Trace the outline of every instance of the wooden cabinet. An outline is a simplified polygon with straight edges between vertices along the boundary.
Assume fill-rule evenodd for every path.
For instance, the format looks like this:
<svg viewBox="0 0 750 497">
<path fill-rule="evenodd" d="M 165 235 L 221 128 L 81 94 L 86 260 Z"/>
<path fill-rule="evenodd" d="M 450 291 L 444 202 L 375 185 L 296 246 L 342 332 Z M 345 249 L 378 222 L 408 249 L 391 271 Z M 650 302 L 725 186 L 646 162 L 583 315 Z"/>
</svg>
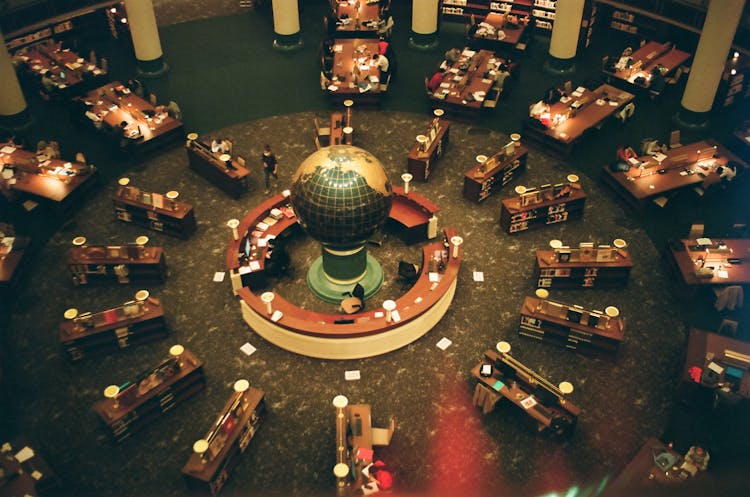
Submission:
<svg viewBox="0 0 750 497">
<path fill-rule="evenodd" d="M 157 193 L 145 192 L 133 187 L 122 187 L 112 198 L 115 215 L 118 220 L 134 224 L 170 235 L 182 238 L 187 238 L 196 231 L 196 223 L 193 207 L 189 204 L 168 198 L 169 194 L 165 195 Z"/>
<path fill-rule="evenodd" d="M 507 233 L 512 234 L 538 227 L 578 219 L 583 216 L 586 197 L 585 193 L 577 186 L 562 184 L 533 190 L 513 198 L 503 200 L 501 210 L 500 225 Z M 529 199 L 528 194 L 534 194 L 533 198 Z M 570 190 L 565 192 L 566 185 Z M 548 193 L 553 197 L 547 198 Z"/>
<path fill-rule="evenodd" d="M 264 391 L 251 387 L 243 392 L 235 392 L 225 405 L 211 429 L 202 440 L 206 442 L 207 450 L 202 454 L 193 452 L 182 471 L 189 488 L 196 493 L 209 494 L 216 497 L 262 423 L 266 415 Z"/>
<path fill-rule="evenodd" d="M 158 418 L 172 408 L 200 391 L 206 386 L 202 368 L 203 363 L 187 350 L 178 356 L 171 356 L 154 368 L 142 372 L 136 378 L 121 385 L 116 396 L 99 401 L 92 407 L 115 442 L 121 442 L 138 429 Z"/>
<path fill-rule="evenodd" d="M 534 269 L 534 276 L 537 280 L 537 286 L 543 288 L 621 288 L 627 286 L 630 273 L 633 263 L 627 250 L 607 247 L 592 250 L 591 256 L 584 256 L 587 250 L 575 249 L 563 253 L 564 258 L 571 257 L 566 261 L 561 261 L 560 253 L 552 250 L 537 250 Z M 597 256 L 599 250 L 602 254 Z"/>
<path fill-rule="evenodd" d="M 69 253 L 67 264 L 75 285 L 85 285 L 101 283 L 111 284 L 116 283 L 122 284 L 139 283 L 163 283 L 166 278 L 166 260 L 162 247 L 146 247 L 134 244 L 113 246 L 103 245 L 73 247 Z"/>
<path fill-rule="evenodd" d="M 482 164 L 477 164 L 465 173 L 464 178 L 463 194 L 464 198 L 477 202 L 482 202 L 492 194 L 507 184 L 525 169 L 528 151 L 525 147 L 516 147 L 513 154 L 509 157 L 503 149 L 492 156 Z"/>
<path fill-rule="evenodd" d="M 135 345 L 166 337 L 169 333 L 160 300 L 148 296 L 145 300 L 139 301 L 134 300 L 117 307 L 94 313 L 88 312 L 79 314 L 74 309 L 71 317 L 60 324 L 59 339 L 70 360 L 77 361 L 89 356 L 109 353 Z"/>
<path fill-rule="evenodd" d="M 586 353 L 601 353 L 612 354 L 616 353 L 624 336 L 624 321 L 618 316 L 611 316 L 601 311 L 588 311 L 578 306 L 563 304 L 548 300 L 544 300 L 534 297 L 526 297 L 520 312 L 519 335 L 528 337 L 548 343 Z"/>
<path fill-rule="evenodd" d="M 210 146 L 198 140 L 188 140 L 186 147 L 190 168 L 232 196 L 238 198 L 247 191 L 250 172 L 245 166 L 244 159 L 230 157 L 225 161 L 221 159 L 221 155 L 213 153 Z"/>
<path fill-rule="evenodd" d="M 423 136 L 427 139 L 424 145 L 416 143 L 409 152 L 407 156 L 407 169 L 409 173 L 413 175 L 413 179 L 424 181 L 428 179 L 434 165 L 440 157 L 444 154 L 449 142 L 450 121 L 435 119 L 431 123 L 428 129 Z"/>
</svg>

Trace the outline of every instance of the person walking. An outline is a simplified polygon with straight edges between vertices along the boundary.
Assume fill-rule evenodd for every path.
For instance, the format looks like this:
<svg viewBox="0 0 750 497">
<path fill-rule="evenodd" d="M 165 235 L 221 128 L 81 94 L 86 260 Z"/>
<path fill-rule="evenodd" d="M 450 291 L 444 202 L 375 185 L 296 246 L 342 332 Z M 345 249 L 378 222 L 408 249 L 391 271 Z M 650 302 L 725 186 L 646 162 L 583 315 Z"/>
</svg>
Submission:
<svg viewBox="0 0 750 497">
<path fill-rule="evenodd" d="M 278 180 L 278 163 L 276 157 L 271 150 L 270 145 L 266 144 L 263 149 L 262 160 L 265 178 L 265 189 L 264 193 L 268 194 L 270 190 L 270 179 L 272 175 L 277 182 Z"/>
</svg>

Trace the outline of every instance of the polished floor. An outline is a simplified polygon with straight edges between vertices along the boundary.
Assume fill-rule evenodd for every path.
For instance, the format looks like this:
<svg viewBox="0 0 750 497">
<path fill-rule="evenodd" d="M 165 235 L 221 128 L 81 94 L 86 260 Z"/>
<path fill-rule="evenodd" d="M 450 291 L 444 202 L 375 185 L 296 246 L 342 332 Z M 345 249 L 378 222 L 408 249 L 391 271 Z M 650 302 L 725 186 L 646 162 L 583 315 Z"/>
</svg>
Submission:
<svg viewBox="0 0 750 497">
<path fill-rule="evenodd" d="M 637 120 L 624 126 L 610 122 L 589 142 L 591 150 L 562 163 L 532 149 L 525 175 L 479 207 L 461 198 L 463 175 L 477 154 L 496 151 L 517 128 L 531 94 L 545 87 L 541 66 L 543 37 L 536 48 L 522 60 L 523 74 L 492 118 L 475 125 L 456 124 L 451 131 L 451 145 L 428 182 L 414 187 L 441 207 L 440 226 L 456 226 L 464 238 L 465 259 L 454 304 L 442 322 L 423 338 L 392 354 L 359 361 L 322 361 L 289 354 L 262 340 L 243 323 L 227 282 L 213 283 L 214 272 L 223 270 L 228 218 L 241 216 L 264 198 L 257 168 L 248 195 L 234 201 L 188 169 L 185 151 L 178 146 L 145 160 L 112 157 L 96 137 L 42 116 L 64 116 L 64 111 L 32 100 L 38 137 L 45 132 L 69 138 L 64 147 L 80 147 L 95 159 L 106 181 L 100 192 L 71 219 L 51 230 L 13 304 L 4 338 L 8 350 L 13 406 L 3 406 L 4 432 L 21 432 L 33 439 L 62 479 L 57 495 L 136 496 L 178 496 L 187 493 L 180 472 L 193 444 L 209 427 L 238 377 L 266 391 L 270 415 L 224 488 L 225 496 L 328 495 L 333 494 L 333 395 L 344 394 L 353 402 L 371 403 L 376 423 L 383 426 L 392 415 L 398 422 L 392 444 L 377 454 L 396 472 L 396 495 L 458 496 L 566 494 L 571 487 L 588 496 L 621 469 L 650 435 L 674 441 L 679 450 L 699 441 L 710 447 L 716 476 L 747 462 L 744 448 L 748 433 L 740 413 L 682 406 L 677 395 L 686 323 L 715 328 L 721 318 L 707 303 L 686 301 L 660 258 L 662 239 L 686 229 L 690 221 L 679 216 L 681 204 L 710 213 L 710 206 L 682 197 L 646 218 L 635 217 L 599 183 L 596 164 L 606 163 L 616 142 L 665 125 L 664 112 L 674 109 L 675 98 L 643 106 Z M 207 136 L 229 136 L 248 157 L 258 157 L 263 143 L 272 142 L 282 166 L 279 188 L 287 187 L 295 167 L 312 151 L 312 114 L 324 117 L 328 107 L 316 89 L 307 54 L 284 55 L 271 52 L 258 35 L 244 39 L 243 29 L 267 22 L 262 12 L 178 24 L 161 30 L 171 74 L 150 84 L 161 95 L 179 99 L 189 128 Z M 115 221 L 109 200 L 116 178 L 124 174 L 141 187 L 155 191 L 179 190 L 183 199 L 195 205 L 199 231 L 186 242 L 149 232 L 152 243 L 166 247 L 169 270 L 167 283 L 149 289 L 164 302 L 172 338 L 73 366 L 64 361 L 55 329 L 67 307 L 96 311 L 128 300 L 138 287 L 73 288 L 62 261 L 74 235 L 105 243 L 128 242 L 144 231 Z M 593 359 L 521 338 L 515 333 L 520 302 L 535 289 L 531 274 L 534 250 L 551 240 L 607 242 L 616 237 L 628 239 L 636 264 L 627 290 L 561 291 L 551 297 L 587 307 L 619 306 L 627 322 L 626 341 L 615 359 Z M 470 368 L 501 338 L 512 342 L 517 357 L 556 383 L 567 379 L 577 387 L 571 398 L 584 409 L 572 439 L 560 441 L 535 434 L 524 414 L 503 403 L 485 417 L 471 403 Z M 172 343 L 182 343 L 204 360 L 208 389 L 118 446 L 109 445 L 90 408 L 106 385 L 125 381 L 162 358 Z M 535 185 L 559 180 L 572 171 L 580 175 L 588 197 L 585 219 L 511 237 L 498 229 L 499 203 L 515 184 Z M 394 182 L 405 167 L 405 153 L 430 116 L 425 102 L 393 95 L 380 110 L 356 111 L 356 143 L 378 156 Z M 295 274 L 272 285 L 301 306 L 317 307 L 304 286 L 305 266 L 319 251 L 312 241 L 302 236 L 291 243 Z M 371 305 L 398 289 L 393 281 L 396 259 L 418 257 L 418 250 L 388 235 L 383 246 L 371 248 L 388 272 L 384 290 Z M 238 74 L 253 74 L 253 59 L 236 48 L 246 45 L 267 62 L 275 59 L 274 72 L 295 83 L 281 89 L 232 79 Z M 419 96 L 409 58 L 439 60 L 441 51 L 409 56 L 403 30 L 395 42 L 401 55 L 396 89 Z M 204 58 L 194 57 L 200 33 L 218 33 L 237 50 L 214 58 L 215 74 L 206 76 Z M 25 213 L 10 205 L 13 216 L 32 229 L 45 233 L 44 211 Z M 344 372 L 357 368 L 363 375 L 359 382 L 345 382 Z M 304 25 L 312 28 L 316 6 L 303 11 Z M 250 357 L 238 350 L 247 341 L 259 349 Z M 445 352 L 435 346 L 442 336 L 454 342 Z M 485 282 L 474 282 L 472 271 L 483 271 Z M 448 34 L 440 43 L 461 41 Z M 304 38 L 315 46 L 316 34 Z"/>
</svg>

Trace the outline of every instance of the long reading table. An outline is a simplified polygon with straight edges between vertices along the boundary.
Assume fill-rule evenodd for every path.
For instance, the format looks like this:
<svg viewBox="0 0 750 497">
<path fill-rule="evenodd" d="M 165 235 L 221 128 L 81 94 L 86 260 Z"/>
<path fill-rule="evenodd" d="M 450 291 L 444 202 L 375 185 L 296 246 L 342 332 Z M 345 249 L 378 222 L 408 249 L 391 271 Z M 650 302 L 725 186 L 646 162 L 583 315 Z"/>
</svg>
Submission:
<svg viewBox="0 0 750 497">
<path fill-rule="evenodd" d="M 379 53 L 378 39 L 369 39 L 353 38 L 351 39 L 335 39 L 333 47 L 334 56 L 333 77 L 331 82 L 327 89 L 327 94 L 335 101 L 340 103 L 347 99 L 352 99 L 359 105 L 378 105 L 382 94 L 380 69 L 372 63 L 371 55 Z"/>
<path fill-rule="evenodd" d="M 187 139 L 186 148 L 190 168 L 197 172 L 223 190 L 236 198 L 240 197 L 248 188 L 248 182 L 250 171 L 237 159 L 226 153 L 228 159 L 221 154 L 212 152 L 210 145 L 198 139 L 193 140 Z"/>
<path fill-rule="evenodd" d="M 663 77 L 671 74 L 691 57 L 690 53 L 677 49 L 672 43 L 661 43 L 654 41 L 649 41 L 635 51 L 628 57 L 621 57 L 621 60 L 608 66 L 603 67 L 603 74 L 637 87 L 650 89 L 651 83 L 651 72 L 654 67 L 660 66 Z"/>
</svg>

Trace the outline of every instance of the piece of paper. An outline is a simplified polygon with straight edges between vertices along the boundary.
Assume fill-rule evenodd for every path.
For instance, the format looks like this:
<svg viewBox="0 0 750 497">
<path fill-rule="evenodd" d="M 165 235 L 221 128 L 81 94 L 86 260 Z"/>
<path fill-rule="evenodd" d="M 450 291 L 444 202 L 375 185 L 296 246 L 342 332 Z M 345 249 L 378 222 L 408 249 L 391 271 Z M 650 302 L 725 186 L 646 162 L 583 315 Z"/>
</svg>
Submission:
<svg viewBox="0 0 750 497">
<path fill-rule="evenodd" d="M 360 370 L 349 370 L 345 371 L 345 380 L 350 381 L 360 380 L 361 379 L 361 375 Z"/>
<path fill-rule="evenodd" d="M 240 346 L 240 350 L 248 356 L 254 353 L 257 349 L 252 345 L 248 342 Z"/>
<path fill-rule="evenodd" d="M 33 451 L 30 447 L 26 446 L 17 453 L 16 452 L 15 457 L 18 461 L 18 462 L 22 463 L 30 459 L 35 455 Z"/>
<path fill-rule="evenodd" d="M 399 322 L 401 319 L 398 310 L 393 310 L 391 314 L 392 320 L 395 322 Z"/>
<path fill-rule="evenodd" d="M 37 207 L 38 203 L 31 200 L 27 200 L 23 202 L 23 206 L 26 211 L 30 211 Z"/>
<path fill-rule="evenodd" d="M 446 350 L 448 347 L 452 345 L 452 341 L 446 337 L 442 337 L 437 343 L 436 346 L 442 350 Z"/>
<path fill-rule="evenodd" d="M 728 271 L 726 270 L 720 270 L 718 271 L 717 272 L 717 276 L 720 278 L 728 278 Z"/>
<path fill-rule="evenodd" d="M 253 260 L 249 262 L 249 267 L 251 271 L 255 271 L 260 270 L 260 264 L 257 260 Z"/>
<path fill-rule="evenodd" d="M 283 316 L 283 314 L 281 311 L 277 310 L 272 314 L 271 320 L 274 322 L 278 322 Z"/>
<path fill-rule="evenodd" d="M 221 271 L 223 272 L 215 272 L 213 279 L 214 282 L 220 282 L 224 281 L 225 277 L 225 272 Z"/>
<path fill-rule="evenodd" d="M 380 318 L 384 317 L 384 313 L 381 311 L 377 311 L 374 313 L 374 317 L 376 318 Z"/>
<path fill-rule="evenodd" d="M 6 442 L 0 447 L 0 452 L 7 452 L 11 451 L 12 447 L 11 447 L 10 443 Z"/>
<path fill-rule="evenodd" d="M 704 238 L 698 238 L 696 239 L 696 243 L 701 246 L 709 246 L 713 245 L 712 239 L 703 237 Z"/>
<path fill-rule="evenodd" d="M 525 399 L 521 401 L 521 405 L 526 409 L 529 409 L 536 405 L 537 403 L 533 396 L 530 396 Z"/>
<path fill-rule="evenodd" d="M 439 274 L 435 272 L 430 272 L 429 275 L 429 281 L 432 282 L 439 282 Z"/>
<path fill-rule="evenodd" d="M 483 272 L 479 271 L 473 271 L 473 278 L 475 282 L 480 282 L 484 281 L 484 277 Z"/>
<path fill-rule="evenodd" d="M 505 385 L 502 381 L 498 380 L 491 386 L 497 391 L 498 391 Z"/>
<path fill-rule="evenodd" d="M 40 471 L 36 470 L 35 470 L 31 473 L 31 477 L 37 481 L 41 479 L 43 475 Z"/>
</svg>

